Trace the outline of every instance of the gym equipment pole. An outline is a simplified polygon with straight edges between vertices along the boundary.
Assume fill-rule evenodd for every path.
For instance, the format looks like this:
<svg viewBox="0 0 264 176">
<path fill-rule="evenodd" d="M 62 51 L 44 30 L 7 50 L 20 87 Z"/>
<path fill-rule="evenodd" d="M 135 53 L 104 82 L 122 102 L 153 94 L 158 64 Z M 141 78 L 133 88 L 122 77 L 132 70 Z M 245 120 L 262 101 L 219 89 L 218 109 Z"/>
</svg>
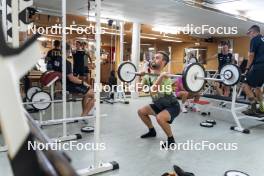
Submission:
<svg viewBox="0 0 264 176">
<path fill-rule="evenodd" d="M 5 42 L 7 39 L 7 14 L 6 16 L 7 12 L 7 9 L 6 0 L 2 0 L 2 23 L 4 34 Z"/>
<path fill-rule="evenodd" d="M 124 48 L 124 22 L 122 21 L 120 21 L 120 65 L 122 63 L 124 58 L 123 59 L 124 55 L 124 50 L 123 52 Z"/>
<path fill-rule="evenodd" d="M 132 62 L 136 67 L 138 69 L 140 57 L 140 36 L 141 24 L 140 24 L 136 22 L 133 23 L 132 41 L 132 47 L 131 60 Z M 131 96 L 132 98 L 136 98 L 138 97 L 138 93 L 134 92 L 131 92 Z M 136 81 L 133 81 L 132 85 L 136 85 Z"/>
<path fill-rule="evenodd" d="M 95 132 L 95 136 L 94 134 L 95 140 L 95 144 L 100 143 L 100 131 L 101 125 L 100 127 L 101 122 L 100 111 L 100 90 L 97 88 L 101 86 L 100 85 L 101 80 L 100 79 L 101 76 L 100 73 L 101 66 L 100 59 L 101 39 L 101 25 L 100 21 L 101 17 L 101 0 L 96 0 L 96 7 L 95 11 L 96 19 L 96 32 L 95 36 L 96 42 L 96 57 L 95 64 L 96 68 L 95 86 L 95 97 L 96 101 L 95 103 L 96 111 L 95 118 L 96 116 Z M 99 162 L 98 161 L 98 153 L 96 150 L 94 153 L 94 165 L 97 166 L 98 166 Z"/>
<path fill-rule="evenodd" d="M 12 39 L 13 47 L 19 47 L 19 26 L 18 22 L 19 22 L 18 18 L 19 6 L 18 1 L 14 0 L 12 0 L 12 33 L 13 37 Z"/>
<path fill-rule="evenodd" d="M 66 110 L 67 106 L 66 101 L 66 58 L 67 60 L 66 51 L 66 17 L 66 0 L 62 0 L 62 58 L 63 62 L 62 67 L 63 65 L 62 73 L 63 91 L 62 90 L 63 94 L 62 98 L 63 102 L 63 119 L 66 119 L 67 114 Z M 66 128 L 67 123 L 65 121 L 63 124 L 63 137 L 67 136 L 67 126 Z"/>
</svg>

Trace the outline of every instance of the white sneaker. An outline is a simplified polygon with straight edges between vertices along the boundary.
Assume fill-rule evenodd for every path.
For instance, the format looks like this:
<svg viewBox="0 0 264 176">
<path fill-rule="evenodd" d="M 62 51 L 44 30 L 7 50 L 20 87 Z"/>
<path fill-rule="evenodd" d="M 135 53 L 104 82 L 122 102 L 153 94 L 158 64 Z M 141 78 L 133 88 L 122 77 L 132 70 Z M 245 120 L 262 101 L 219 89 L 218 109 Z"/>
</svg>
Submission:
<svg viewBox="0 0 264 176">
<path fill-rule="evenodd" d="M 191 105 L 190 104 L 188 100 L 182 105 L 186 108 L 187 108 Z"/>
<path fill-rule="evenodd" d="M 192 111 L 196 112 L 200 112 L 201 111 L 197 104 L 194 104 L 191 106 L 192 110 Z"/>
<path fill-rule="evenodd" d="M 183 113 L 187 113 L 188 111 L 184 105 L 183 105 L 181 110 L 182 110 Z"/>
</svg>

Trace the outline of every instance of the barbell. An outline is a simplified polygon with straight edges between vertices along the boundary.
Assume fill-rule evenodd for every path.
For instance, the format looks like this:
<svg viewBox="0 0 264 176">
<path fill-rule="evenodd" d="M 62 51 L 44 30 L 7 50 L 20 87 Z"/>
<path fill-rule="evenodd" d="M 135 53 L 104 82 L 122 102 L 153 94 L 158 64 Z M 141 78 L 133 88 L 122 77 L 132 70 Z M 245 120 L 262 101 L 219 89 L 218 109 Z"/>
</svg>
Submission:
<svg viewBox="0 0 264 176">
<path fill-rule="evenodd" d="M 228 86 L 232 86 L 237 84 L 240 80 L 241 74 L 239 67 L 233 64 L 228 64 L 224 66 L 223 67 L 220 72 L 220 78 L 213 78 L 207 77 L 205 69 L 201 64 L 197 63 L 192 63 L 185 67 L 185 68 L 182 74 L 183 75 L 177 74 L 170 74 L 166 75 L 173 78 L 182 77 L 184 89 L 190 92 L 196 93 L 201 91 L 205 85 L 205 81 L 214 81 L 221 82 L 224 84 Z M 128 83 L 133 81 L 136 77 L 137 76 L 141 76 L 141 73 L 137 72 L 137 68 L 136 67 L 133 63 L 129 62 L 124 62 L 119 65 L 117 73 L 119 78 L 122 82 L 126 82 Z M 145 73 L 145 75 L 156 76 L 160 76 L 157 74 L 149 73 Z"/>
</svg>

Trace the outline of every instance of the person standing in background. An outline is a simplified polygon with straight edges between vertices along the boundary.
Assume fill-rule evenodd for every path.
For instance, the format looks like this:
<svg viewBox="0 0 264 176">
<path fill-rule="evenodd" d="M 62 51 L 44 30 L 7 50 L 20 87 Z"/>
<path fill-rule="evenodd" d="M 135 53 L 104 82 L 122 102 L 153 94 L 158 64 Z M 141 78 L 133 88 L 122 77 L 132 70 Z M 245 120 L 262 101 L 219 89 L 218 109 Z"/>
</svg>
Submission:
<svg viewBox="0 0 264 176">
<path fill-rule="evenodd" d="M 85 79 L 85 65 L 84 67 L 85 61 L 84 62 L 85 58 L 85 51 L 83 50 L 82 43 L 80 41 L 76 41 L 76 50 L 72 52 L 73 60 L 73 72 L 74 76 L 75 76 L 84 81 Z"/>
</svg>

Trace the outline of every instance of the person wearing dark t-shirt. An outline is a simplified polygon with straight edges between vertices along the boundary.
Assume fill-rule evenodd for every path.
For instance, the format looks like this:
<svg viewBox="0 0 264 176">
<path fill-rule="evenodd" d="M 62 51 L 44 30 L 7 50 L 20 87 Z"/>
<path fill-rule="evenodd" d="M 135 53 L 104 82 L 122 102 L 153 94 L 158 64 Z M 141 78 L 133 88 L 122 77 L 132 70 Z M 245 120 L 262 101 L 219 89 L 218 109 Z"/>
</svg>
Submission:
<svg viewBox="0 0 264 176">
<path fill-rule="evenodd" d="M 87 116 L 91 110 L 94 106 L 94 101 L 95 103 L 94 96 L 94 92 L 90 85 L 89 85 L 85 82 L 81 80 L 77 77 L 73 75 L 72 68 L 72 64 L 67 59 L 66 62 L 66 90 L 70 92 L 70 93 L 74 93 L 83 94 L 82 107 L 82 112 L 81 116 Z M 57 58 L 53 60 L 53 70 L 62 73 L 62 57 L 57 57 Z"/>
<path fill-rule="evenodd" d="M 90 56 L 88 44 L 86 42 L 82 42 L 82 47 L 85 53 L 84 58 L 84 72 L 86 76 L 86 79 L 88 83 L 90 82 L 89 79 L 90 79 L 89 74 L 89 68 L 88 64 L 89 65 L 88 63 L 90 62 L 91 64 L 93 63 L 92 60 L 91 56 Z M 89 62 L 88 61 L 89 59 Z"/>
<path fill-rule="evenodd" d="M 217 57 L 218 61 L 218 72 L 219 74 L 221 70 L 226 64 L 230 64 L 234 63 L 234 59 L 232 53 L 229 53 L 229 44 L 225 42 L 221 44 L 221 53 L 219 53 L 211 57 L 212 58 L 213 58 Z M 222 96 L 229 96 L 230 94 L 230 87 L 220 83 L 215 82 L 216 89 L 218 94 Z"/>
<path fill-rule="evenodd" d="M 61 48 L 60 50 L 61 46 L 60 42 L 61 41 L 55 40 L 53 44 L 53 46 L 54 48 L 48 51 L 47 55 L 45 59 L 45 63 L 47 63 L 47 70 L 53 70 L 54 60 L 58 59 L 56 58 L 60 58 L 62 57 Z"/>
<path fill-rule="evenodd" d="M 84 61 L 86 53 L 85 52 L 82 47 L 82 45 L 80 41 L 76 41 L 76 49 L 73 53 L 72 56 L 73 54 L 73 72 L 74 76 L 78 76 L 80 79 L 84 80 L 85 75 L 86 77 L 85 68 L 85 61 Z"/>
<path fill-rule="evenodd" d="M 248 31 L 247 33 L 251 39 L 250 44 L 250 49 L 248 58 L 248 62 L 246 68 L 245 75 L 246 73 L 246 79 L 243 86 L 244 86 L 244 90 L 251 105 L 249 109 L 243 112 L 244 114 L 249 115 L 256 115 L 259 113 L 264 113 L 263 95 L 262 94 L 261 87 L 263 86 L 264 82 L 264 36 L 260 34 L 260 27 L 256 25 L 253 25 Z M 257 109 L 257 103 L 259 103 L 259 109 Z M 255 90 L 255 95 L 252 90 L 252 89 Z"/>
</svg>

